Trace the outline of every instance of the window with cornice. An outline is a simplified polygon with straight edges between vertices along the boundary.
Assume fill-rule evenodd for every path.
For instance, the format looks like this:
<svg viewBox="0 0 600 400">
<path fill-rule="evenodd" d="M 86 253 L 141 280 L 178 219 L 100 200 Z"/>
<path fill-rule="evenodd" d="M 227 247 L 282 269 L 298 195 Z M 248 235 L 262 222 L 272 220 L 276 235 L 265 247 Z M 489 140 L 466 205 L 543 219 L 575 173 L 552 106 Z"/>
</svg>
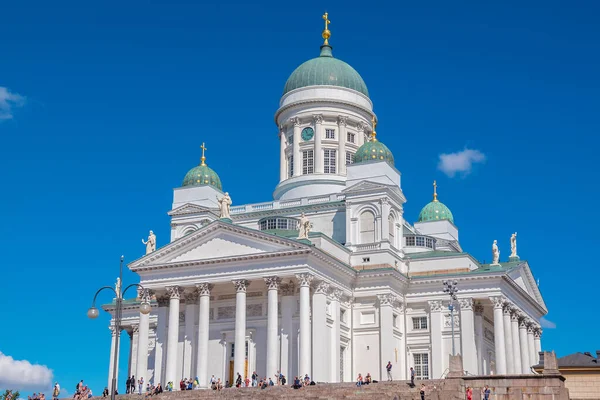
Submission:
<svg viewBox="0 0 600 400">
<path fill-rule="evenodd" d="M 360 216 L 360 243 L 362 244 L 369 243 L 373 243 L 375 240 L 375 217 L 373 213 L 369 211 L 363 211 Z"/>
<path fill-rule="evenodd" d="M 324 152 L 324 173 L 329 173 L 333 174 L 336 173 L 336 150 L 329 149 L 325 149 Z"/>
</svg>

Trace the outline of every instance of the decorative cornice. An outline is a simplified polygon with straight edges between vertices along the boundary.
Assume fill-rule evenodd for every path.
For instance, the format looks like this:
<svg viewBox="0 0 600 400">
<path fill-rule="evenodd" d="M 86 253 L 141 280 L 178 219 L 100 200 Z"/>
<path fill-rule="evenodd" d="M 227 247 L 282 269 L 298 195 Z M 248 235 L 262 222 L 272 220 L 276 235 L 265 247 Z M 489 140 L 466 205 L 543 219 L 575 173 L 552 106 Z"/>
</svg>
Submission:
<svg viewBox="0 0 600 400">
<path fill-rule="evenodd" d="M 327 295 L 329 291 L 330 285 L 328 282 L 322 281 L 318 281 L 320 282 L 317 282 L 314 292 L 314 294 L 322 294 Z"/>
<path fill-rule="evenodd" d="M 183 295 L 183 288 L 182 288 L 178 286 L 167 286 L 166 289 L 170 299 L 180 299 L 181 295 L 182 293 Z"/>
<path fill-rule="evenodd" d="M 196 289 L 200 297 L 205 296 L 210 296 L 211 291 L 214 287 L 214 285 L 209 283 L 203 282 L 205 283 L 202 283 L 196 284 Z"/>
<path fill-rule="evenodd" d="M 473 310 L 473 307 L 474 303 L 473 298 L 459 298 L 458 300 L 461 311 L 462 310 L 468 311 L 469 310 Z"/>
<path fill-rule="evenodd" d="M 268 290 L 279 290 L 282 279 L 279 277 L 274 276 L 272 277 L 265 277 L 264 280 L 267 286 Z"/>
<path fill-rule="evenodd" d="M 439 300 L 432 300 L 428 302 L 430 312 L 440 312 L 442 311 L 444 307 L 443 305 L 443 301 Z"/>
<path fill-rule="evenodd" d="M 247 290 L 248 285 L 249 287 L 250 281 L 246 280 L 234 280 L 232 282 L 235 288 L 237 293 L 243 292 L 244 294 Z"/>
<path fill-rule="evenodd" d="M 296 278 L 299 282 L 300 286 L 310 286 L 311 283 L 315 276 L 309 273 L 299 273 L 301 274 L 296 274 Z"/>
</svg>

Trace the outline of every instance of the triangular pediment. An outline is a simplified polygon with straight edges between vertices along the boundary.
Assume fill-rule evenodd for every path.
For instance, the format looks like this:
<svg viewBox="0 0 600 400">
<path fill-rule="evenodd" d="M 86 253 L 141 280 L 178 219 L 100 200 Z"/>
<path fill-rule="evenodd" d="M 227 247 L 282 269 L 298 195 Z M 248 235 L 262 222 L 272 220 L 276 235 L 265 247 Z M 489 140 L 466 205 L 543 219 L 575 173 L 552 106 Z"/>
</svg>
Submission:
<svg viewBox="0 0 600 400">
<path fill-rule="evenodd" d="M 210 209 L 210 208 L 190 203 L 187 203 L 174 209 L 168 212 L 168 216 L 174 216 L 189 215 L 209 212 L 214 211 Z"/>
<path fill-rule="evenodd" d="M 341 191 L 344 193 L 362 192 L 369 191 L 374 191 L 384 189 L 391 189 L 395 186 L 368 181 L 362 181 Z"/>
<path fill-rule="evenodd" d="M 518 286 L 526 292 L 534 299 L 546 310 L 546 306 L 545 304 L 537 283 L 534 278 L 530 268 L 527 262 L 523 262 L 509 272 L 508 275 Z"/>
<path fill-rule="evenodd" d="M 308 246 L 290 239 L 279 237 L 256 230 L 220 221 L 216 221 L 190 234 L 184 236 L 150 254 L 143 257 L 131 263 L 129 267 L 133 270 L 139 267 L 166 265 L 174 265 L 184 263 L 239 259 L 258 256 L 262 254 L 271 256 L 280 253 L 286 253 L 305 250 Z"/>
</svg>

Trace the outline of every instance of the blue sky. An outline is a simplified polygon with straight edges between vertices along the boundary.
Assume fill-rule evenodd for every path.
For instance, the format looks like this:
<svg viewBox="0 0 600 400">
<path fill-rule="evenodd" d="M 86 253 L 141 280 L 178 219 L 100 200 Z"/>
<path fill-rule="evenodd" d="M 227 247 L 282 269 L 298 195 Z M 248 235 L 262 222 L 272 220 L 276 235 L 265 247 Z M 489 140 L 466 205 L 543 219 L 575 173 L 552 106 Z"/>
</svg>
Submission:
<svg viewBox="0 0 600 400">
<path fill-rule="evenodd" d="M 278 138 L 273 118 L 286 79 L 298 64 L 318 55 L 323 11 L 330 12 L 333 54 L 354 66 L 366 82 L 379 119 L 378 136 L 394 153 L 406 196 L 405 217 L 414 223 L 422 206 L 431 200 L 432 180 L 438 180 L 440 200 L 452 209 L 464 250 L 489 263 L 491 242 L 498 238 L 503 258 L 509 254 L 509 234 L 519 232 L 519 255 L 529 261 L 551 313 L 546 317 L 558 327 L 544 330 L 543 347 L 563 355 L 578 351 L 594 351 L 599 322 L 595 315 L 599 276 L 595 254 L 599 218 L 593 202 L 598 198 L 597 169 L 600 50 L 599 6 L 594 2 L 539 1 L 489 4 L 473 1 L 392 2 L 305 1 L 301 3 L 134 1 L 123 2 L 37 1 L 5 2 L 0 20 L 0 163 L 2 173 L 0 244 L 5 292 L 0 301 L 5 329 L 0 329 L 0 385 L 50 392 L 49 380 L 57 380 L 70 392 L 77 381 L 84 378 L 98 395 L 107 383 L 110 339 L 107 315 L 92 322 L 85 316 L 96 288 L 115 283 L 121 253 L 130 261 L 144 253 L 140 240 L 153 228 L 160 246 L 168 242 L 172 191 L 200 158 L 199 144 L 206 141 L 208 162 L 217 172 L 235 204 L 268 201 L 278 180 Z M 35 366 L 36 378 L 24 385 L 13 360 L 48 366 L 54 376 Z M 449 160 L 440 166 L 441 154 L 460 153 Z M 135 281 L 135 275 L 126 273 L 125 283 Z M 126 357 L 122 357 L 121 371 L 126 371 Z M 471 154 L 482 162 L 468 162 Z"/>
</svg>

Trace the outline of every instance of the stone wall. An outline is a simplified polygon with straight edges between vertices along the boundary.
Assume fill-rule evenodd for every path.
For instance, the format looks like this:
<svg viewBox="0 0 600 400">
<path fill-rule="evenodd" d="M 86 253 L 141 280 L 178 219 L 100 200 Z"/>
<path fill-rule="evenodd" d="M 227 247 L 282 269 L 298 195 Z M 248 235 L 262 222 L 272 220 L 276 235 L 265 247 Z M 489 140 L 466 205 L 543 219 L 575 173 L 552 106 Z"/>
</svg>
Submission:
<svg viewBox="0 0 600 400">
<path fill-rule="evenodd" d="M 597 373 L 600 371 L 580 372 L 563 371 L 563 375 L 566 379 L 565 384 L 569 391 L 572 400 L 596 399 L 600 398 L 600 374 Z"/>
</svg>

